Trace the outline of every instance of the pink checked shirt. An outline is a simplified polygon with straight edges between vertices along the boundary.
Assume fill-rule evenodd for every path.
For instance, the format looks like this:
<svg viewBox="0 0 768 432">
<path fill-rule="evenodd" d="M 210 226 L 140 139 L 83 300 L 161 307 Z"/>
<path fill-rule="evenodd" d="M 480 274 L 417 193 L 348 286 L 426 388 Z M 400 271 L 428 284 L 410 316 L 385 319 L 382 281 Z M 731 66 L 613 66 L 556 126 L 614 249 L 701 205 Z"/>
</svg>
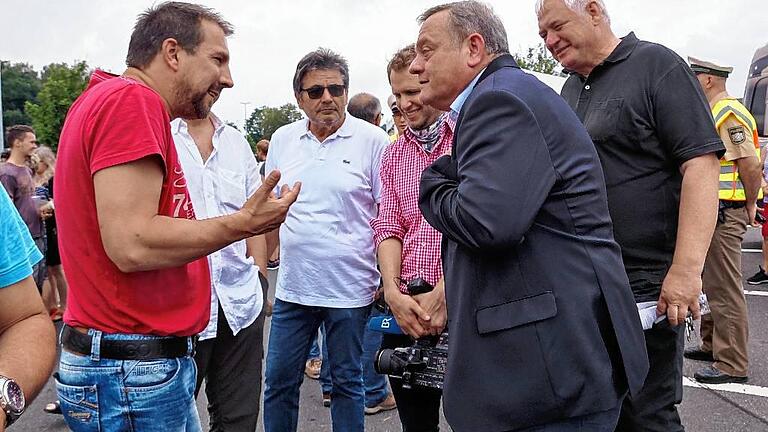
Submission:
<svg viewBox="0 0 768 432">
<path fill-rule="evenodd" d="M 440 133 L 440 139 L 430 153 L 426 152 L 408 129 L 396 142 L 385 148 L 381 163 L 382 196 L 378 216 L 370 222 L 374 232 L 374 241 L 377 248 L 383 240 L 394 237 L 400 239 L 402 243 L 401 279 L 406 282 L 419 276 L 434 286 L 443 275 L 440 258 L 441 234 L 426 222 L 421 214 L 418 203 L 419 184 L 422 172 L 438 158 L 446 154 L 450 154 L 453 137 L 454 122 L 447 118 Z M 400 290 L 405 292 L 405 284 L 400 284 Z"/>
</svg>

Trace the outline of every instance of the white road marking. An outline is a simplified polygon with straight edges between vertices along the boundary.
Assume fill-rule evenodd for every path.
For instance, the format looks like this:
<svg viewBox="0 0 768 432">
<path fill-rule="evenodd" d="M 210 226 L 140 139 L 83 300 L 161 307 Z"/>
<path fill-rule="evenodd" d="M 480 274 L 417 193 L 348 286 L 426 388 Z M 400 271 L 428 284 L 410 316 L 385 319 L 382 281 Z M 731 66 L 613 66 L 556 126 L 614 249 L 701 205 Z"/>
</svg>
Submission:
<svg viewBox="0 0 768 432">
<path fill-rule="evenodd" d="M 768 297 L 768 291 L 751 291 L 745 290 L 744 293 L 745 295 L 760 296 L 764 297 Z"/>
<path fill-rule="evenodd" d="M 716 391 L 735 393 L 753 396 L 764 397 L 768 398 L 768 388 L 753 385 L 729 383 L 725 384 L 703 384 L 687 377 L 683 377 L 683 385 L 689 387 L 706 389 Z"/>
<path fill-rule="evenodd" d="M 744 253 L 762 253 L 762 249 L 742 249 L 740 250 Z"/>
</svg>

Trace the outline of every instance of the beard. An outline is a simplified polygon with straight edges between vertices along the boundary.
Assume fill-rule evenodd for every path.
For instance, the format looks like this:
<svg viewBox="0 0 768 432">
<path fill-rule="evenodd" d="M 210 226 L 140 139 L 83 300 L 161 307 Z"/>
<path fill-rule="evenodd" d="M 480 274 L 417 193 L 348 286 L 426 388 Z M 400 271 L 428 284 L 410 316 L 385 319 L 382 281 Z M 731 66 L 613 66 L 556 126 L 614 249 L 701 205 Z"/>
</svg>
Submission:
<svg viewBox="0 0 768 432">
<path fill-rule="evenodd" d="M 177 105 L 176 116 L 186 119 L 205 119 L 209 114 L 214 101 L 210 103 L 206 102 L 206 98 L 210 89 L 206 89 L 202 91 L 194 91 L 189 83 L 183 82 L 177 88 L 175 92 L 175 100 L 181 102 Z M 220 93 L 221 89 L 215 89 Z"/>
</svg>

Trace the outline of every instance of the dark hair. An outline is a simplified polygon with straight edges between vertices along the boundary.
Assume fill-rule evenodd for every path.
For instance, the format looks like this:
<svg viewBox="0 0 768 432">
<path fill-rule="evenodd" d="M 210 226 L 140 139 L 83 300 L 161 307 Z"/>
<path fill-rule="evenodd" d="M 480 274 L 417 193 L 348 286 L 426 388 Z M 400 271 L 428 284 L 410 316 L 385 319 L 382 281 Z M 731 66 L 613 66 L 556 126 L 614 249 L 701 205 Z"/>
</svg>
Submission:
<svg viewBox="0 0 768 432">
<path fill-rule="evenodd" d="M 478 1 L 468 0 L 438 5 L 427 10 L 418 17 L 417 21 L 421 24 L 434 14 L 447 10 L 450 15 L 450 21 L 454 40 L 460 42 L 470 34 L 477 33 L 481 35 L 485 41 L 487 54 L 505 54 L 509 53 L 507 34 L 501 20 L 493 11 L 491 7 Z"/>
<path fill-rule="evenodd" d="M 340 72 L 345 89 L 349 89 L 349 70 L 346 59 L 333 51 L 325 48 L 318 48 L 318 49 L 305 55 L 299 62 L 297 66 L 293 81 L 293 89 L 296 94 L 301 93 L 301 87 L 304 76 L 309 72 L 316 70 L 336 70 Z"/>
<path fill-rule="evenodd" d="M 394 70 L 398 72 L 404 69 L 408 69 L 410 65 L 416 57 L 415 47 L 414 44 L 410 44 L 405 47 L 397 51 L 390 60 L 387 66 L 387 75 L 390 85 L 391 83 L 391 74 Z"/>
<path fill-rule="evenodd" d="M 352 116 L 366 121 L 375 125 L 376 118 L 381 114 L 381 105 L 379 99 L 372 95 L 367 93 L 359 93 L 350 98 L 347 106 L 347 110 Z"/>
<path fill-rule="evenodd" d="M 6 129 L 5 141 L 8 148 L 12 147 L 15 141 L 23 139 L 26 133 L 30 133 L 35 134 L 34 130 L 31 126 L 25 125 L 14 125 L 7 128 Z"/>
<path fill-rule="evenodd" d="M 140 68 L 149 65 L 161 48 L 164 40 L 171 38 L 175 39 L 184 50 L 193 54 L 202 41 L 201 23 L 204 19 L 219 26 L 227 37 L 234 33 L 233 26 L 212 9 L 200 5 L 180 2 L 165 2 L 148 9 L 139 15 L 130 40 L 126 60 L 126 64 L 130 67 Z"/>
</svg>

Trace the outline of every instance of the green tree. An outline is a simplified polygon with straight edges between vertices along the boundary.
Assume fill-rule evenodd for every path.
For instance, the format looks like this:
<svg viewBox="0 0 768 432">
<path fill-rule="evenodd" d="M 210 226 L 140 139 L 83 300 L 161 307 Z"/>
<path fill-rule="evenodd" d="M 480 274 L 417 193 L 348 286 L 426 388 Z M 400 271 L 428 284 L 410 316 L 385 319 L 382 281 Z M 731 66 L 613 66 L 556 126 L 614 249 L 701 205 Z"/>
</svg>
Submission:
<svg viewBox="0 0 768 432">
<path fill-rule="evenodd" d="M 45 67 L 42 73 L 43 82 L 42 87 L 37 96 L 38 102 L 26 101 L 25 106 L 25 111 L 32 121 L 32 125 L 35 129 L 38 140 L 42 143 L 49 145 L 55 150 L 57 146 L 60 133 L 67 113 L 71 105 L 87 86 L 90 71 L 86 62 L 82 61 L 71 65 L 63 64 L 51 64 Z"/>
<path fill-rule="evenodd" d="M 270 107 L 264 106 L 255 109 L 246 121 L 245 126 L 246 136 L 254 152 L 256 143 L 263 139 L 270 139 L 273 133 L 280 127 L 298 120 L 302 118 L 302 115 L 294 104 L 289 103 L 279 107 Z"/>
<path fill-rule="evenodd" d="M 559 76 L 566 76 L 562 72 L 562 68 L 558 62 L 552 57 L 542 42 L 535 47 L 529 47 L 525 55 L 518 53 L 512 55 L 521 68 L 537 72 Z"/>
<path fill-rule="evenodd" d="M 2 80 L 2 109 L 3 123 L 5 127 L 17 124 L 30 124 L 31 120 L 24 110 L 26 101 L 31 101 L 35 102 L 42 84 L 38 74 L 31 65 L 24 63 L 16 63 L 12 64 L 6 61 L 0 61 L 0 80 Z"/>
</svg>

